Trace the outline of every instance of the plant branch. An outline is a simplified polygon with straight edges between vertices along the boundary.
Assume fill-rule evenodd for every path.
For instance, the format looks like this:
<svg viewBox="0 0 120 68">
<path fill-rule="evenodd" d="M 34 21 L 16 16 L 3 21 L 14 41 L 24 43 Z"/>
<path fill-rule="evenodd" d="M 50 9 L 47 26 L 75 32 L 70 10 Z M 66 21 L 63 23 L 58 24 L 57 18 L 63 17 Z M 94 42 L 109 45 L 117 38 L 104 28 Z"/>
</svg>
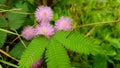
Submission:
<svg viewBox="0 0 120 68">
<path fill-rule="evenodd" d="M 2 53 L 3 54 L 16 61 L 19 62 L 19 60 L 13 57 L 1 49 L 0 48 L 0 53 Z"/>
<path fill-rule="evenodd" d="M 16 38 L 12 40 L 14 41 L 10 42 L 10 45 L 14 43 L 19 37 L 16 37 Z"/>
<path fill-rule="evenodd" d="M 82 24 L 84 25 L 77 26 L 74 28 L 72 29 L 75 29 L 83 27 L 92 26 L 97 25 L 95 26 L 106 24 L 108 24 L 120 22 L 120 19 L 116 20 L 107 22 L 100 22 L 87 24 Z"/>
<path fill-rule="evenodd" d="M 17 68 L 18 66 L 9 62 L 3 61 L 5 60 L 0 60 L 0 62 L 8 65 L 13 67 Z"/>
<path fill-rule="evenodd" d="M 18 35 L 18 37 L 25 48 L 27 48 L 27 47 L 21 38 L 21 35 Z M 19 33 L 15 30 L 15 31 L 17 34 Z"/>
<path fill-rule="evenodd" d="M 15 35 L 20 35 L 13 32 L 0 28 L 0 32 L 1 31 L 8 33 Z"/>
<path fill-rule="evenodd" d="M 0 9 L 0 13 L 10 11 L 17 11 L 22 9 L 11 9 L 7 10 L 3 9 Z"/>
<path fill-rule="evenodd" d="M 21 14 L 33 14 L 35 13 L 30 13 L 23 11 L 21 10 L 23 9 L 18 8 L 14 8 L 12 9 L 7 10 L 3 9 L 0 9 L 0 13 L 4 12 L 8 12 Z M 17 11 L 17 12 L 16 13 L 16 11 Z"/>
<path fill-rule="evenodd" d="M 95 30 L 97 26 L 95 26 L 84 36 L 86 37 L 90 36 L 94 30 Z"/>
</svg>

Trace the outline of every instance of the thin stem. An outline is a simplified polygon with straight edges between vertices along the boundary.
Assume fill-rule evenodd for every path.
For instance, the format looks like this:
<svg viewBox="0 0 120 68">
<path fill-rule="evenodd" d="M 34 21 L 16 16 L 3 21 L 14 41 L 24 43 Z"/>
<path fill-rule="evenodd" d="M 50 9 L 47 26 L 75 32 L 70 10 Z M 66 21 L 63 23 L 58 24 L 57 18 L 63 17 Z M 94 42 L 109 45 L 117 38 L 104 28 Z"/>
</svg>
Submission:
<svg viewBox="0 0 120 68">
<path fill-rule="evenodd" d="M 19 8 L 15 8 L 13 9 L 8 10 L 2 9 L 0 9 L 0 13 L 4 12 L 8 12 L 21 14 L 33 14 L 35 13 L 30 13 L 22 11 L 20 10 L 23 10 Z M 17 11 L 17 12 L 16 13 L 16 11 Z"/>
<path fill-rule="evenodd" d="M 14 43 L 18 38 L 17 36 L 11 43 L 10 41 L 10 45 Z"/>
<path fill-rule="evenodd" d="M 86 37 L 90 36 L 94 30 L 95 30 L 97 26 L 95 26 L 84 36 Z"/>
<path fill-rule="evenodd" d="M 120 22 L 120 19 L 116 20 L 107 22 L 101 22 L 95 23 L 85 24 L 78 26 L 72 29 L 75 29 L 83 27 L 91 26 L 96 25 L 96 26 L 104 24 L 108 24 Z"/>
<path fill-rule="evenodd" d="M 1 31 L 8 33 L 15 35 L 20 35 L 13 32 L 0 28 L 0 32 Z"/>
<path fill-rule="evenodd" d="M 11 8 L 11 7 L 4 4 L 0 4 L 0 7 L 4 7 Z"/>
<path fill-rule="evenodd" d="M 19 62 L 19 60 L 13 57 L 1 49 L 0 48 L 0 53 L 2 53 L 3 54 L 16 61 Z"/>
<path fill-rule="evenodd" d="M 27 47 L 21 38 L 19 34 L 18 37 L 25 48 L 27 48 Z M 15 31 L 17 34 L 19 33 L 15 30 Z"/>
<path fill-rule="evenodd" d="M 9 62 L 3 61 L 5 60 L 0 60 L 0 62 L 8 65 L 13 67 L 17 68 L 18 66 Z"/>
<path fill-rule="evenodd" d="M 31 15 L 35 13 L 31 13 L 23 12 L 17 11 L 19 12 L 13 11 L 15 12 L 11 11 L 9 12 L 13 13 L 22 14 L 26 14 Z"/>
<path fill-rule="evenodd" d="M 27 47 L 19 35 L 19 38 L 24 47 L 27 48 Z"/>
<path fill-rule="evenodd" d="M 7 10 L 3 9 L 0 9 L 1 11 L 0 12 L 4 12 L 11 11 L 17 11 L 22 9 L 18 9 L 14 8 L 14 9 Z"/>
</svg>

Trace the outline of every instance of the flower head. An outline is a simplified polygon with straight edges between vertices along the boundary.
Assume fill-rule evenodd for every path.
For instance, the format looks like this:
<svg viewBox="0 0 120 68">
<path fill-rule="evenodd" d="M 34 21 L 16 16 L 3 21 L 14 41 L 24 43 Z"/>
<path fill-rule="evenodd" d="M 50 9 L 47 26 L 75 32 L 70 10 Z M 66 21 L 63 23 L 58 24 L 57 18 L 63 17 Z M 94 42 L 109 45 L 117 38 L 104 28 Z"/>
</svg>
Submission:
<svg viewBox="0 0 120 68">
<path fill-rule="evenodd" d="M 32 64 L 31 67 L 32 68 L 40 68 L 41 65 L 43 61 L 43 60 L 42 56 L 37 62 Z"/>
<path fill-rule="evenodd" d="M 71 19 L 70 19 L 66 17 L 61 17 L 60 19 L 56 21 L 55 26 L 56 30 L 58 31 L 59 30 L 63 30 L 67 31 L 68 30 L 72 30 L 72 24 Z"/>
<path fill-rule="evenodd" d="M 53 13 L 52 9 L 50 7 L 44 6 L 39 6 L 36 11 L 35 14 L 35 16 L 38 22 L 45 21 L 50 21 L 52 19 Z"/>
<path fill-rule="evenodd" d="M 47 22 L 43 23 L 41 23 L 41 24 L 36 26 L 36 35 L 44 35 L 48 38 L 52 36 L 54 33 L 54 28 L 51 26 L 53 25 L 51 25 Z"/>
<path fill-rule="evenodd" d="M 35 35 L 35 33 L 33 32 L 35 32 L 33 27 L 32 26 L 28 26 L 24 28 L 22 32 L 22 36 L 27 40 L 31 40 Z"/>
</svg>

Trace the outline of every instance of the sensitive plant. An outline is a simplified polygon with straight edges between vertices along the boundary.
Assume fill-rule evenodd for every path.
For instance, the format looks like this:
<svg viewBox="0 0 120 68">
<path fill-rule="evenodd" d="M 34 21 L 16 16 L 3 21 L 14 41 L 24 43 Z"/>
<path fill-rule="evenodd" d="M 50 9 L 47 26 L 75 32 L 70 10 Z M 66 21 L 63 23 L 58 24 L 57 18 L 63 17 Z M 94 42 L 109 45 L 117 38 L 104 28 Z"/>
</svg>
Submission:
<svg viewBox="0 0 120 68">
<path fill-rule="evenodd" d="M 38 22 L 45 21 L 50 21 L 52 19 L 53 13 L 52 9 L 50 7 L 44 6 L 39 6 L 36 11 L 35 14 L 36 19 Z"/>
<path fill-rule="evenodd" d="M 34 66 L 36 65 L 37 67 L 37 63 L 36 63 L 38 60 L 43 54 L 45 51 L 45 58 L 47 63 L 47 67 L 50 68 L 70 68 L 71 66 L 69 56 L 67 55 L 67 51 L 64 49 L 66 48 L 71 50 L 75 52 L 77 52 L 81 54 L 98 54 L 99 52 L 99 46 L 98 46 L 93 43 L 95 42 L 90 39 L 86 38 L 82 35 L 81 36 L 78 32 L 74 32 L 73 34 L 72 27 L 72 23 L 71 19 L 62 16 L 62 17 L 55 22 L 54 28 L 53 29 L 52 24 L 49 23 L 50 18 L 49 20 L 48 18 L 48 21 L 46 17 L 47 22 L 45 21 L 37 21 L 39 22 L 36 26 L 36 28 L 34 28 L 36 37 L 30 40 L 32 40 L 25 52 L 23 54 L 19 63 L 19 67 L 17 68 L 29 68 L 31 65 Z M 40 12 L 37 12 L 38 10 L 36 12 L 38 13 L 34 16 L 37 16 L 36 19 L 42 16 L 38 15 L 42 13 Z M 42 11 L 46 10 L 44 6 L 39 6 L 39 8 L 42 7 Z M 87 42 L 85 41 L 89 42 L 89 44 L 84 42 Z M 42 19 L 41 17 L 41 20 L 44 20 L 44 18 Z M 25 37 L 24 34 L 23 37 Z M 25 29 L 22 31 L 23 32 Z M 50 7 L 49 8 L 50 10 Z M 47 14 L 46 15 L 47 17 Z M 29 60 L 30 59 L 32 60 Z"/>
<path fill-rule="evenodd" d="M 35 29 L 31 26 L 26 26 L 22 32 L 22 36 L 27 40 L 31 40 L 35 35 Z"/>
<path fill-rule="evenodd" d="M 40 23 L 42 24 L 36 26 L 35 31 L 36 29 L 36 35 L 44 35 L 48 38 L 52 36 L 54 33 L 54 28 L 52 27 L 53 26 L 48 23 L 49 22 L 46 23 L 45 21 L 44 23 Z"/>
<path fill-rule="evenodd" d="M 71 19 L 70 19 L 66 17 L 61 17 L 60 19 L 56 21 L 55 26 L 55 28 L 57 31 L 62 30 L 69 31 L 67 30 L 72 30 L 72 23 Z"/>
<path fill-rule="evenodd" d="M 42 56 L 39 60 L 31 65 L 31 68 L 40 68 L 41 65 L 43 61 L 43 60 Z"/>
<path fill-rule="evenodd" d="M 10 68 L 14 67 L 17 68 L 18 66 L 22 68 L 24 67 L 29 68 L 31 67 L 36 68 L 34 67 L 41 68 L 66 68 L 63 65 L 70 68 L 120 68 L 120 63 L 119 65 L 120 58 L 119 41 L 120 35 L 119 37 L 120 27 L 120 19 L 119 21 L 120 12 L 119 14 L 120 2 L 117 0 L 103 0 L 105 1 L 97 0 L 91 0 L 93 1 L 85 0 L 79 0 L 81 1 L 75 0 L 35 0 L 0 0 L 0 54 L 1 52 L 0 57 L 0 67 L 6 68 Z M 50 25 L 49 26 L 45 26 L 45 22 Z M 67 23 L 68 24 L 71 26 L 64 27 Z M 38 10 L 41 8 L 46 10 Z M 47 29 L 51 29 L 50 33 Z M 37 16 L 36 15 L 36 14 L 42 14 Z M 35 33 L 39 30 L 38 34 Z M 37 6 L 39 5 L 45 5 L 43 6 Z M 65 19 L 66 18 L 70 21 L 65 20 Z M 40 27 L 37 29 L 36 31 L 36 27 Z M 40 31 L 39 28 L 43 28 Z M 65 21 L 66 23 L 66 24 L 63 24 Z M 72 23 L 70 24 L 68 23 L 68 22 Z M 44 26 L 42 26 L 43 23 Z M 61 28 L 56 28 L 59 27 Z"/>
</svg>

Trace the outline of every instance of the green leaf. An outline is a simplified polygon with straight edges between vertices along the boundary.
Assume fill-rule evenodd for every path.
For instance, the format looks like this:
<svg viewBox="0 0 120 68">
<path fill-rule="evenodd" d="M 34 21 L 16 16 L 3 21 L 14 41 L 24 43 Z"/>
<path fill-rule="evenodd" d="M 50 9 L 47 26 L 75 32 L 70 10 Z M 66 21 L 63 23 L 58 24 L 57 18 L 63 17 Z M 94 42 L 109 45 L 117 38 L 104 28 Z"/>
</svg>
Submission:
<svg viewBox="0 0 120 68">
<path fill-rule="evenodd" d="M 49 41 L 44 37 L 42 36 L 43 37 L 39 36 L 41 37 L 34 38 L 28 46 L 28 47 L 23 54 L 19 63 L 19 67 L 17 68 L 31 68 L 29 67 L 33 64 L 31 63 L 35 63 L 42 55 L 44 51 L 46 46 L 47 46 Z"/>
<path fill-rule="evenodd" d="M 6 0 L 0 0 L 0 4 L 2 4 L 6 3 Z"/>
<path fill-rule="evenodd" d="M 95 39 L 94 41 L 93 39 L 84 37 L 84 35 L 83 35 L 78 32 L 70 32 L 72 33 L 68 32 L 60 31 L 62 32 L 57 32 L 54 37 L 55 38 L 60 42 L 67 48 L 73 51 L 83 54 L 94 54 L 92 55 L 97 54 L 99 53 L 99 49 L 100 47 L 95 44 L 94 43 Z"/>
<path fill-rule="evenodd" d="M 107 68 L 107 60 L 105 56 L 101 55 L 96 55 L 94 58 L 93 68 Z"/>
<path fill-rule="evenodd" d="M 58 13 L 54 13 L 52 20 L 55 21 L 59 18 Z"/>
<path fill-rule="evenodd" d="M 7 33 L 5 32 L 0 31 L 0 49 L 2 47 L 6 39 L 7 35 Z"/>
<path fill-rule="evenodd" d="M 28 6 L 27 2 L 23 2 L 21 1 L 16 3 L 16 8 L 19 8 L 23 11 L 28 11 Z"/>
<path fill-rule="evenodd" d="M 113 38 L 108 35 L 105 37 L 105 40 L 109 42 L 112 46 L 116 48 L 120 48 L 120 44 L 119 39 Z"/>
<path fill-rule="evenodd" d="M 26 15 L 13 13 L 7 12 L 6 14 L 8 18 L 8 23 L 12 30 L 13 29 L 17 29 L 21 27 L 24 22 Z"/>
<path fill-rule="evenodd" d="M 88 64 L 80 64 L 79 62 L 75 62 L 71 64 L 74 66 L 70 68 L 92 68 L 92 65 Z"/>
<path fill-rule="evenodd" d="M 27 0 L 29 3 L 34 4 L 34 0 Z"/>
<path fill-rule="evenodd" d="M 7 21 L 5 20 L 6 19 L 1 16 L 3 15 L 0 15 L 0 27 L 7 27 L 8 25 Z"/>
<path fill-rule="evenodd" d="M 3 68 L 1 65 L 0 63 L 0 68 Z"/>
<path fill-rule="evenodd" d="M 60 43 L 55 40 L 53 39 L 55 38 L 51 39 L 50 45 L 48 46 L 47 47 L 46 55 L 47 61 L 46 59 L 47 64 L 47 68 L 70 68 L 70 60 L 68 56 L 66 51 L 65 50 L 65 49 Z"/>
<path fill-rule="evenodd" d="M 114 47 L 110 46 L 106 46 L 108 45 L 104 46 L 105 54 L 110 56 L 114 56 L 118 54 L 117 53 Z"/>
<path fill-rule="evenodd" d="M 119 53 L 113 58 L 120 61 L 120 54 Z"/>
<path fill-rule="evenodd" d="M 23 53 L 25 50 L 25 49 L 24 45 L 20 42 L 16 44 L 14 48 L 10 51 L 10 54 L 16 58 L 20 58 Z M 25 42 L 23 43 L 27 44 L 27 42 Z"/>
<path fill-rule="evenodd" d="M 111 45 L 112 43 L 115 48 L 120 48 L 120 41 L 117 39 L 111 39 Z"/>
</svg>

